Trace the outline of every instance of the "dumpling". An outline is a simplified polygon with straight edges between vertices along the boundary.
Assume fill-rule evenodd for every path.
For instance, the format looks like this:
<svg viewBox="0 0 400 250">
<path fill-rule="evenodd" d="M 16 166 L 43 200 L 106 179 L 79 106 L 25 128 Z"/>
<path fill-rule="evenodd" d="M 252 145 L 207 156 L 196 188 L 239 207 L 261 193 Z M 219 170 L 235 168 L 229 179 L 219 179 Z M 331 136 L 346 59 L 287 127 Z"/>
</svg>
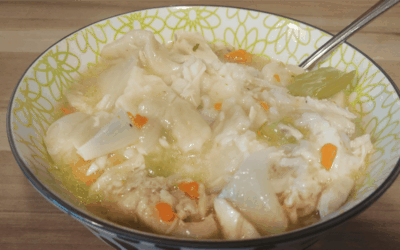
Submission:
<svg viewBox="0 0 400 250">
<path fill-rule="evenodd" d="M 323 191 L 318 204 L 317 207 L 319 211 L 321 217 L 323 217 L 339 209 L 339 208 L 346 200 L 349 194 L 352 189 L 354 184 L 354 180 L 347 176 L 343 176 L 333 181 L 333 182 L 327 189 Z"/>
<path fill-rule="evenodd" d="M 76 112 L 63 117 L 55 122 L 48 128 L 44 141 L 48 152 L 52 158 L 56 163 L 72 161 L 77 157 L 73 154 L 76 154 L 76 150 L 73 142 L 71 139 L 71 134 L 74 130 L 81 122 L 90 116 L 80 112 Z"/>
<path fill-rule="evenodd" d="M 193 55 L 201 59 L 208 63 L 211 63 L 216 60 L 219 60 L 216 54 L 212 50 L 201 34 L 196 32 L 197 33 L 191 32 L 179 31 L 174 34 L 174 38 L 173 45 L 171 49 L 172 60 L 178 61 L 182 63 L 185 61 L 190 59 L 192 54 Z"/>
<path fill-rule="evenodd" d="M 145 165 L 144 157 L 136 151 L 135 156 L 128 160 L 120 164 L 108 169 L 97 179 L 95 183 L 90 186 L 90 192 L 93 196 L 93 194 L 101 193 L 107 196 L 115 194 L 122 192 L 119 188 L 121 188 L 122 184 L 132 175 L 141 170 L 144 169 Z"/>
<path fill-rule="evenodd" d="M 222 145 L 226 144 L 226 141 L 231 140 L 231 135 L 238 135 L 243 133 L 249 129 L 251 123 L 249 118 L 241 106 L 237 104 L 234 98 L 232 98 L 226 102 L 222 104 L 222 110 L 216 120 L 215 124 L 213 125 L 214 129 L 213 134 L 214 132 L 215 141 L 222 144 Z"/>
<path fill-rule="evenodd" d="M 179 73 L 181 70 L 181 65 L 169 59 L 168 50 L 157 41 L 151 31 L 143 30 L 132 30 L 121 38 L 105 46 L 101 52 L 101 56 L 107 58 L 129 57 L 136 56 L 140 59 L 141 64 L 154 74 L 160 76 L 168 76 Z"/>
<path fill-rule="evenodd" d="M 182 65 L 183 69 L 182 74 L 184 78 L 178 78 L 172 82 L 171 88 L 177 92 L 180 96 L 188 101 L 193 104 L 193 106 L 197 108 L 201 104 L 200 91 L 200 87 L 202 79 L 202 76 L 206 70 L 206 65 L 199 59 L 194 58 L 196 57 L 192 57 Z"/>
<path fill-rule="evenodd" d="M 184 100 L 178 97 L 173 102 L 170 110 L 167 114 L 165 118 L 171 126 L 172 135 L 177 139 L 177 145 L 184 153 L 192 150 L 195 151 L 199 151 L 205 142 L 211 139 L 211 130 L 209 125 L 203 120 L 201 116 L 192 105 L 189 104 Z"/>
<path fill-rule="evenodd" d="M 76 149 L 85 143 L 99 131 L 103 125 L 110 121 L 111 117 L 107 112 L 98 112 L 91 116 L 80 112 L 75 112 L 61 118 L 52 124 L 48 129 L 44 140 L 48 151 L 54 161 L 59 164 L 74 162 L 79 157 L 76 153 Z"/>
<path fill-rule="evenodd" d="M 146 155 L 151 152 L 159 141 L 160 134 L 161 130 L 161 126 L 158 120 L 150 118 L 149 117 L 148 121 L 140 130 L 138 141 L 134 146 L 141 154 Z"/>
<path fill-rule="evenodd" d="M 132 57 L 131 58 L 113 66 L 100 73 L 100 74 L 95 83 L 89 82 L 90 86 L 79 86 L 72 88 L 70 92 L 66 96 L 69 103 L 80 111 L 91 114 L 97 111 L 105 111 L 110 112 L 114 109 L 116 100 L 123 94 L 126 87 L 131 76 L 131 74 L 138 61 L 136 58 Z M 88 91 L 89 88 L 95 89 L 95 91 Z M 86 91 L 83 91 L 79 88 L 82 88 Z"/>
<path fill-rule="evenodd" d="M 149 31 L 143 30 L 132 30 L 119 39 L 118 39 L 113 42 L 106 45 L 101 51 L 101 56 L 105 58 L 109 58 L 113 59 L 121 57 L 130 57 L 133 55 L 138 55 L 138 51 L 144 48 L 147 43 L 151 40 L 155 39 L 153 34 Z"/>
<path fill-rule="evenodd" d="M 261 72 L 266 80 L 273 84 L 287 86 L 291 81 L 291 75 L 286 68 L 286 67 L 283 63 L 275 61 L 272 61 L 272 62 L 264 66 Z M 279 79 L 275 79 L 276 75 L 278 75 Z"/>
<path fill-rule="evenodd" d="M 172 101 L 177 96 L 174 91 L 170 89 L 160 77 L 152 75 L 148 75 L 146 71 L 138 67 L 134 67 L 132 71 L 131 76 L 126 87 L 121 96 L 117 99 L 116 104 L 116 108 L 121 108 L 134 114 L 138 113 L 138 107 L 141 102 L 148 99 L 158 99 L 167 101 L 168 103 Z"/>
<path fill-rule="evenodd" d="M 179 73 L 181 70 L 181 65 L 170 60 L 168 54 L 168 50 L 157 41 L 155 39 L 153 35 L 152 39 L 148 40 L 146 44 L 143 49 L 144 50 L 139 51 L 139 57 L 143 65 L 156 75 L 161 76 L 168 76 Z"/>
</svg>

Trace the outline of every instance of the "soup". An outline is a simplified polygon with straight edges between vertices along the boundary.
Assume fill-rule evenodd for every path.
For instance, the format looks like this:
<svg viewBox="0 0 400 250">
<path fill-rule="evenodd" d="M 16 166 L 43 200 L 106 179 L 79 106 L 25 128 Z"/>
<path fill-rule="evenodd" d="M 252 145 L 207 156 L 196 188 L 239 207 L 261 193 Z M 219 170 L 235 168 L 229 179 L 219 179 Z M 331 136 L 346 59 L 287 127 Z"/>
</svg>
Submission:
<svg viewBox="0 0 400 250">
<path fill-rule="evenodd" d="M 94 214 L 132 228 L 160 234 L 200 239 L 246 239 L 281 233 L 311 224 L 340 208 L 345 202 L 366 165 L 373 149 L 369 135 L 364 133 L 354 121 L 357 116 L 349 109 L 349 100 L 354 99 L 353 86 L 354 72 L 346 73 L 330 68 L 307 72 L 294 65 L 288 65 L 221 44 L 208 44 L 199 33 L 177 32 L 173 41 L 164 45 L 159 43 L 150 31 L 135 30 L 103 48 L 101 62 L 81 77 L 67 95 L 59 110 L 61 118 L 56 120 L 48 129 L 45 140 L 48 151 L 54 162 L 53 172 L 61 177 L 65 186 Z"/>
</svg>

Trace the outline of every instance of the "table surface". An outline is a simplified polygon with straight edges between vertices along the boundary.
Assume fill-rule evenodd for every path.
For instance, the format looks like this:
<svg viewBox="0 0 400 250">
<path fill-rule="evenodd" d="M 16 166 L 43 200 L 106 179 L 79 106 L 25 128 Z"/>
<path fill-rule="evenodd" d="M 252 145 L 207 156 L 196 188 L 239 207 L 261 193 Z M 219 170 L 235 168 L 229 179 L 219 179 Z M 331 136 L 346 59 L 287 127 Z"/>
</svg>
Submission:
<svg viewBox="0 0 400 250">
<path fill-rule="evenodd" d="M 10 150 L 6 133 L 6 112 L 10 96 L 20 77 L 31 63 L 48 47 L 71 32 L 96 21 L 118 14 L 158 6 L 194 4 L 213 4 L 249 8 L 278 14 L 300 20 L 319 27 L 332 33 L 336 33 L 374 4 L 375 0 L 305 0 L 301 1 L 289 0 L 285 1 L 253 0 L 227 1 L 190 0 L 170 1 L 163 0 L 147 1 L 21 1 L 0 1 L 0 160 L 2 167 L 0 178 L 0 249 L 56 249 L 60 250 L 67 249 L 81 250 L 86 249 L 110 250 L 111 248 L 93 235 L 79 223 L 45 200 L 28 182 L 17 165 Z M 334 229 L 309 249 L 353 249 L 400 249 L 400 179 L 398 179 L 382 197 L 364 212 L 346 223 Z M 389 74 L 396 84 L 400 87 L 400 4 L 385 13 L 351 38 L 349 42 L 360 49 L 374 60 Z"/>
</svg>

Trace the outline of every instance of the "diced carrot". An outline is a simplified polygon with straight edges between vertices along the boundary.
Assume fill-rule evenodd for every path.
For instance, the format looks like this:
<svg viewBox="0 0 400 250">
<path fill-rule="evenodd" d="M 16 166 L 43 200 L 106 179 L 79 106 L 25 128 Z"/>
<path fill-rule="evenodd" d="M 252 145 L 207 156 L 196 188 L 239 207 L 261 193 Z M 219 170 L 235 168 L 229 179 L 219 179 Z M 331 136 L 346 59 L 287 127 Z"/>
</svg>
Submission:
<svg viewBox="0 0 400 250">
<path fill-rule="evenodd" d="M 109 154 L 109 156 L 107 160 L 110 164 L 111 166 L 115 166 L 119 164 L 120 164 L 126 160 L 127 159 L 123 156 L 119 154 L 111 153 L 113 154 Z"/>
<path fill-rule="evenodd" d="M 65 114 L 63 115 L 67 115 L 75 112 L 76 111 L 75 108 L 72 107 L 67 104 L 68 105 L 66 105 L 62 107 L 61 106 L 61 111 Z"/>
<path fill-rule="evenodd" d="M 225 58 L 230 61 L 240 63 L 251 63 L 252 58 L 252 54 L 249 53 L 242 49 L 239 49 L 239 50 L 228 53 L 224 55 Z"/>
<path fill-rule="evenodd" d="M 274 77 L 278 82 L 280 82 L 280 78 L 279 75 L 275 74 Z"/>
<path fill-rule="evenodd" d="M 184 192 L 188 196 L 192 199 L 196 199 L 199 198 L 199 194 L 198 192 L 199 188 L 199 184 L 197 182 L 193 181 L 191 182 L 183 182 L 178 185 L 179 189 Z"/>
<path fill-rule="evenodd" d="M 158 211 L 159 217 L 160 217 L 162 221 L 167 222 L 171 222 L 175 219 L 176 215 L 173 210 L 171 206 L 167 203 L 162 202 L 157 204 L 156 203 L 156 208 Z"/>
<path fill-rule="evenodd" d="M 221 110 L 222 104 L 223 103 L 217 103 L 214 105 L 214 109 L 219 110 Z"/>
<path fill-rule="evenodd" d="M 145 117 L 138 114 L 135 115 L 137 116 L 133 116 L 130 112 L 127 112 L 134 125 L 138 127 L 138 128 L 142 128 L 147 122 L 148 120 L 149 119 Z"/>
<path fill-rule="evenodd" d="M 267 103 L 260 101 L 261 106 L 263 107 L 266 112 L 269 108 L 269 105 L 268 107 Z"/>
<path fill-rule="evenodd" d="M 258 135 L 262 136 L 261 135 L 261 132 L 259 131 L 257 131 Z"/>
<path fill-rule="evenodd" d="M 325 144 L 321 149 L 321 155 L 322 153 L 321 160 L 321 164 L 328 170 L 330 169 L 336 156 L 337 151 L 337 147 L 332 144 L 328 143 L 329 144 Z"/>
<path fill-rule="evenodd" d="M 132 114 L 133 113 L 127 112 L 128 115 L 132 121 L 133 123 L 135 118 Z"/>
<path fill-rule="evenodd" d="M 91 184 L 98 178 L 100 174 L 98 173 L 94 173 L 88 176 L 86 174 L 90 166 L 90 161 L 86 161 L 82 158 L 80 156 L 80 159 L 76 162 L 70 165 L 71 169 L 72 167 L 72 172 L 75 178 L 81 181 L 86 183 L 86 185 L 90 185 Z"/>
</svg>

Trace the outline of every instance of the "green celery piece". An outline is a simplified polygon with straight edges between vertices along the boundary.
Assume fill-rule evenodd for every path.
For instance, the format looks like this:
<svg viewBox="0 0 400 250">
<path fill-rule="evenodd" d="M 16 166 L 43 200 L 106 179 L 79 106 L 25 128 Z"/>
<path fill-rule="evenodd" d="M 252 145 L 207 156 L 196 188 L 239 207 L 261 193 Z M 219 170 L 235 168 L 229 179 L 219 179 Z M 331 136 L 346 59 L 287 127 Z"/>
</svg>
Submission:
<svg viewBox="0 0 400 250">
<path fill-rule="evenodd" d="M 273 146 L 279 146 L 287 144 L 293 144 L 297 142 L 296 138 L 292 136 L 288 137 L 278 128 L 278 124 L 281 123 L 287 125 L 291 125 L 291 122 L 290 122 L 285 118 L 281 120 L 280 121 L 269 124 L 268 123 L 268 122 L 264 123 L 259 129 L 259 139 L 266 140 Z"/>
<path fill-rule="evenodd" d="M 346 73 L 331 67 L 327 67 L 325 68 L 321 68 L 314 71 L 308 72 L 298 75 L 293 78 L 294 82 L 287 87 L 291 95 L 298 96 L 308 96 L 319 99 L 325 99 L 329 98 L 343 90 L 350 84 L 351 84 L 356 74 L 356 70 Z"/>
<path fill-rule="evenodd" d="M 167 177 L 175 173 L 179 170 L 179 151 L 172 149 L 164 149 L 157 152 L 152 152 L 144 156 L 146 168 L 151 171 L 150 176 L 160 176 Z"/>
<path fill-rule="evenodd" d="M 199 47 L 199 44 L 197 43 L 193 48 L 194 53 Z"/>
</svg>

